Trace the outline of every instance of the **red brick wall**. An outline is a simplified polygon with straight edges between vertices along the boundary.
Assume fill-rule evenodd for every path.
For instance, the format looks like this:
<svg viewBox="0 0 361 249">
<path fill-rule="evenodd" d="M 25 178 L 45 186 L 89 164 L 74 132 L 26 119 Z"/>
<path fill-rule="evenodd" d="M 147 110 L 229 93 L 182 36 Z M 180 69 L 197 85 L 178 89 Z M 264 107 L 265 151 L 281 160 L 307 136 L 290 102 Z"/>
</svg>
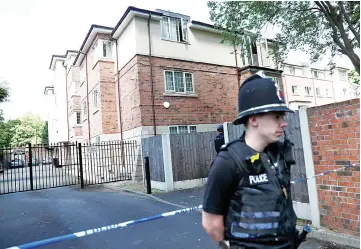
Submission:
<svg viewBox="0 0 361 249">
<path fill-rule="evenodd" d="M 102 121 L 102 134 L 110 134 L 119 132 L 118 129 L 118 113 L 117 104 L 116 83 L 114 79 L 115 70 L 113 62 L 99 61 L 100 79 L 100 102 Z"/>
<path fill-rule="evenodd" d="M 312 143 L 313 156 L 315 167 L 315 173 L 317 174 L 351 164 L 359 164 L 360 158 L 360 103 L 358 98 L 353 100 L 311 108 L 307 110 L 308 115 L 310 132 Z M 360 167 L 358 166 L 346 170 L 333 173 L 317 178 L 317 185 L 320 211 L 321 215 L 321 225 L 345 234 L 359 236 L 360 222 Z"/>
<path fill-rule="evenodd" d="M 138 78 L 138 72 L 137 57 L 133 57 L 133 59 L 128 62 L 119 72 L 119 79 L 120 89 L 121 103 L 122 109 L 121 111 L 123 132 L 141 126 L 140 98 L 139 83 L 142 80 L 143 84 L 144 83 L 143 79 Z M 143 98 L 143 92 L 142 95 Z"/>
<path fill-rule="evenodd" d="M 220 123 L 227 121 L 233 121 L 237 114 L 238 85 L 236 78 L 236 73 L 234 68 L 207 64 L 152 57 L 155 101 L 156 123 L 158 125 L 191 124 L 197 124 Z M 149 57 L 137 55 L 141 97 L 140 102 L 141 106 L 142 126 L 153 126 L 153 121 Z M 180 96 L 165 96 L 164 70 L 180 70 L 193 73 L 195 97 Z M 167 109 L 162 106 L 165 101 L 170 102 L 170 107 Z"/>
</svg>

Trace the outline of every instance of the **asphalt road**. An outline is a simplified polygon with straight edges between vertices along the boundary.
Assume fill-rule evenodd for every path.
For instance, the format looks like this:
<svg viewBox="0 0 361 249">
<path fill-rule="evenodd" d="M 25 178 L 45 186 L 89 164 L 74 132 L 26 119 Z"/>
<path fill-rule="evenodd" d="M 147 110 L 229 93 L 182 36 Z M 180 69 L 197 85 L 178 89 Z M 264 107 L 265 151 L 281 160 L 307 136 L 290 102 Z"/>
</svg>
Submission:
<svg viewBox="0 0 361 249">
<path fill-rule="evenodd" d="M 114 224 L 126 221 L 143 218 L 162 213 L 175 210 L 180 208 L 169 204 L 140 196 L 117 192 L 98 192 L 89 188 L 81 191 L 76 185 L 75 187 L 65 187 L 18 193 L 12 194 L 0 195 L 0 249 L 35 241 Z M 122 229 L 117 229 L 45 246 L 40 248 L 48 248 L 61 249 L 65 248 L 74 249 L 113 249 L 132 248 L 143 249 L 183 249 L 187 248 L 202 249 L 208 249 L 217 248 L 201 227 L 201 217 L 199 212 L 182 214 L 148 222 Z M 157 194 L 156 196 L 168 202 L 186 206 L 194 206 L 202 204 L 203 192 L 202 188 L 183 191 L 177 191 L 169 193 Z M 350 248 L 312 239 L 309 239 L 301 245 L 300 249 L 333 249 Z"/>
<path fill-rule="evenodd" d="M 12 246 L 89 229 L 145 217 L 178 209 L 176 207 L 152 200 L 122 193 L 94 192 L 83 191 L 70 187 L 58 188 L 4 195 L 0 195 L 0 249 Z M 183 214 L 136 225 L 130 228 L 118 229 L 87 236 L 42 247 L 55 249 L 66 248 L 92 249 L 109 248 L 119 249 L 124 248 L 167 249 L 165 248 L 180 249 L 189 248 L 206 249 L 217 248 L 202 229 L 200 221 L 200 213 L 196 213 Z"/>
</svg>

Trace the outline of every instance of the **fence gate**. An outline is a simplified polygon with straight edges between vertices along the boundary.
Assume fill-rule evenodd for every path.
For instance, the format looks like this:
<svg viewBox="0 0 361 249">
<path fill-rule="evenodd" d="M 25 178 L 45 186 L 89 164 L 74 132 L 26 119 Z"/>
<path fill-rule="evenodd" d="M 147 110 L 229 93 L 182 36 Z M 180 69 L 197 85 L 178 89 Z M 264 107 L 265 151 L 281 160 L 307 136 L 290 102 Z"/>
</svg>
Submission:
<svg viewBox="0 0 361 249">
<path fill-rule="evenodd" d="M 131 141 L 129 142 L 110 142 L 94 144 L 87 144 L 83 145 L 79 144 L 65 143 L 53 144 L 48 146 L 42 145 L 29 145 L 24 147 L 12 148 L 4 148 L 0 149 L 0 195 L 3 194 L 67 186 L 81 184 L 81 186 L 95 184 L 127 180 L 131 180 L 133 169 L 135 168 L 138 150 L 136 142 Z"/>
<path fill-rule="evenodd" d="M 42 145 L 29 145 L 25 147 L 11 148 L 6 148 L 0 149 L 0 194 L 19 192 L 59 187 L 64 186 L 75 185 L 79 183 L 79 170 L 77 149 L 75 144 L 66 144 L 59 144 L 46 146 Z"/>
<path fill-rule="evenodd" d="M 84 186 L 89 185 L 105 183 L 128 180 L 132 180 L 132 173 L 135 168 L 136 164 L 138 150 L 136 141 L 131 141 L 123 142 L 117 141 L 106 142 L 95 144 L 89 144 L 81 145 L 81 149 L 79 153 L 81 155 L 82 177 Z"/>
</svg>

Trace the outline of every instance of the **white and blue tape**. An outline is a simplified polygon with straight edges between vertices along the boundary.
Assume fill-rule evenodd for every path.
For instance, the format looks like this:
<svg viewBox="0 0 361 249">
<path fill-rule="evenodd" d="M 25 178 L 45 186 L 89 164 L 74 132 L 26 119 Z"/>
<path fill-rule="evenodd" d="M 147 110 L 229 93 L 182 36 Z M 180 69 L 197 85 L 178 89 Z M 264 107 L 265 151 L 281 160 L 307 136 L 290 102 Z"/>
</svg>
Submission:
<svg viewBox="0 0 361 249">
<path fill-rule="evenodd" d="M 197 210 L 202 209 L 203 205 L 199 205 L 199 206 L 188 208 L 178 210 L 164 213 L 136 220 L 133 220 L 111 225 L 101 227 L 78 232 L 62 236 L 47 239 L 33 242 L 12 247 L 6 248 L 7 249 L 29 249 L 36 248 L 47 245 L 63 241 L 82 237 L 90 235 L 97 233 L 108 231 L 113 229 L 124 228 L 133 225 L 149 221 L 160 219 L 166 217 L 175 215 L 183 213 L 188 213 Z M 351 164 L 346 166 L 333 170 L 328 171 L 320 174 L 305 178 L 302 178 L 295 181 L 291 181 L 292 184 L 314 178 L 316 177 L 325 175 L 351 167 L 356 166 L 355 164 Z"/>
</svg>

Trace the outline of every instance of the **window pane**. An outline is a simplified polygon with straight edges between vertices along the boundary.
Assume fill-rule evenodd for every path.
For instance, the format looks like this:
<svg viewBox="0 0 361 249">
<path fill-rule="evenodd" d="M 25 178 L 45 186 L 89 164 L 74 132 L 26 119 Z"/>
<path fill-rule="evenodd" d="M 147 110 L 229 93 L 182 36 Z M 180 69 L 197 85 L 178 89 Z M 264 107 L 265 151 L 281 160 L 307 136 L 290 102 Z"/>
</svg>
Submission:
<svg viewBox="0 0 361 249">
<path fill-rule="evenodd" d="M 184 92 L 184 86 L 183 77 L 183 73 L 181 72 L 174 72 L 175 89 L 176 92 Z"/>
<path fill-rule="evenodd" d="M 196 133 L 197 131 L 197 127 L 195 126 L 191 126 L 189 127 L 190 133 Z"/>
<path fill-rule="evenodd" d="M 170 39 L 169 34 L 170 34 L 169 30 L 169 26 L 168 17 L 163 17 L 162 20 L 162 38 L 166 39 Z"/>
<path fill-rule="evenodd" d="M 194 92 L 193 87 L 193 83 L 192 74 L 188 73 L 185 73 L 186 90 L 186 92 Z"/>
<path fill-rule="evenodd" d="M 174 91 L 174 84 L 173 73 L 169 71 L 167 71 L 165 72 L 166 84 L 166 91 Z"/>
<path fill-rule="evenodd" d="M 178 126 L 179 132 L 180 134 L 184 133 L 188 133 L 188 127 L 186 126 Z"/>
<path fill-rule="evenodd" d="M 169 127 L 169 133 L 172 134 L 177 134 L 178 132 L 177 127 Z"/>
<path fill-rule="evenodd" d="M 177 41 L 177 19 L 171 18 L 170 19 L 170 39 L 176 41 Z"/>
</svg>

